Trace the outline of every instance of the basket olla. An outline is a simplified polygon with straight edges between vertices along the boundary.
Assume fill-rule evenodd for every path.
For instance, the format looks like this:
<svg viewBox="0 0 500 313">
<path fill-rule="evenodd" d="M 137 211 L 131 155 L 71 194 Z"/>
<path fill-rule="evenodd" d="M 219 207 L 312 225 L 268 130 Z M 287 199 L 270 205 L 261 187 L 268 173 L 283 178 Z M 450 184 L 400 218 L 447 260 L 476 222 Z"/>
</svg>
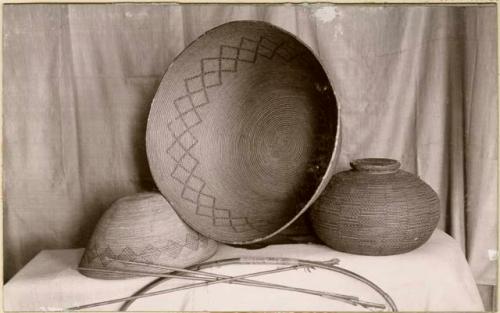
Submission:
<svg viewBox="0 0 500 313">
<path fill-rule="evenodd" d="M 116 200 L 100 219 L 88 244 L 79 266 L 96 269 L 157 272 L 167 272 L 160 269 L 147 266 L 131 265 L 120 261 L 128 261 L 182 268 L 196 264 L 209 258 L 216 252 L 217 246 L 216 242 L 199 234 L 187 226 L 178 216 L 166 200 L 161 194 L 153 192 L 143 192 Z M 80 270 L 80 273 L 90 277 L 104 279 L 117 279 L 134 277 L 130 275 L 104 273 L 90 270 Z"/>
<path fill-rule="evenodd" d="M 209 31 L 190 44 L 169 66 L 154 97 L 148 119 L 146 142 L 148 160 L 153 177 L 158 187 L 184 221 L 200 233 L 218 241 L 233 244 L 246 244 L 262 241 L 278 233 L 298 218 L 320 194 L 331 176 L 339 139 L 340 121 L 335 97 L 326 73 L 313 53 L 293 35 L 269 23 L 253 21 L 240 21 L 223 24 Z"/>
<path fill-rule="evenodd" d="M 335 174 L 324 192 L 310 210 L 310 215 L 314 229 L 320 239 L 335 250 L 362 255 L 390 255 L 408 252 L 422 245 L 429 239 L 437 225 L 440 214 L 440 203 L 437 195 L 431 187 L 415 175 L 399 169 L 400 165 L 398 161 L 390 159 L 377 159 L 357 159 L 350 164 L 353 169 Z"/>
</svg>

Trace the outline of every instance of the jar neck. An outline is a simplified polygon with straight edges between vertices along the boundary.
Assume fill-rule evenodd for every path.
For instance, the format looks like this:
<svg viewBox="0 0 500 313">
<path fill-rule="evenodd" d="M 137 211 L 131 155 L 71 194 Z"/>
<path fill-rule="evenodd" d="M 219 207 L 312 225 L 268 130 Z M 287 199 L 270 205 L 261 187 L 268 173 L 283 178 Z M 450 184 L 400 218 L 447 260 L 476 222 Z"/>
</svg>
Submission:
<svg viewBox="0 0 500 313">
<path fill-rule="evenodd" d="M 372 174 L 383 174 L 394 173 L 398 171 L 401 165 L 397 160 L 384 158 L 364 158 L 362 159 L 357 159 L 350 162 L 351 168 L 357 171 L 360 171 Z"/>
</svg>

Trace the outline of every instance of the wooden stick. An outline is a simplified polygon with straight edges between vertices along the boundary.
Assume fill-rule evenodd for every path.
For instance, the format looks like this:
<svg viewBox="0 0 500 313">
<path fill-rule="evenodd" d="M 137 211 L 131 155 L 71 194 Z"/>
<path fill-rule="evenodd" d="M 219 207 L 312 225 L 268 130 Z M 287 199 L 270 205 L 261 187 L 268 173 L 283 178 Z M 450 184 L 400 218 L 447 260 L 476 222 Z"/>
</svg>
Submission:
<svg viewBox="0 0 500 313">
<path fill-rule="evenodd" d="M 139 274 L 141 277 L 146 275 L 151 276 L 197 280 L 203 280 L 206 282 L 188 285 L 135 296 L 124 298 L 111 300 L 70 308 L 67 310 L 77 310 L 114 303 L 155 295 L 168 293 L 180 290 L 188 289 L 202 286 L 206 286 L 222 282 L 276 289 L 299 292 L 316 295 L 334 300 L 343 301 L 353 305 L 361 305 L 365 307 L 371 307 L 384 309 L 385 305 L 360 300 L 357 297 L 339 294 L 318 291 L 301 288 L 292 287 L 244 279 L 245 278 L 275 273 L 298 268 L 300 264 L 288 267 L 280 268 L 266 271 L 247 274 L 233 277 L 229 276 L 211 273 L 203 273 L 218 276 L 214 278 L 196 277 L 182 275 L 164 274 L 159 274 L 147 272 L 126 271 L 106 270 L 95 270 L 102 272 L 106 271 L 111 273 L 132 274 Z M 94 269 L 80 268 L 86 270 L 92 270 Z"/>
<path fill-rule="evenodd" d="M 233 283 L 243 285 L 259 287 L 275 289 L 279 289 L 298 292 L 315 295 L 328 298 L 335 300 L 347 300 L 346 302 L 354 305 L 358 304 L 367 307 L 371 307 L 381 309 L 386 309 L 385 305 L 377 303 L 360 300 L 359 297 L 340 294 L 325 292 L 302 288 L 285 286 L 277 284 L 263 282 L 246 279 L 237 279 L 237 277 L 233 277 L 220 274 L 210 273 L 205 272 L 205 274 L 212 274 L 216 276 L 210 278 L 171 274 L 163 274 L 147 272 L 115 270 L 96 269 L 79 267 L 78 269 L 119 274 L 131 274 L 141 276 L 145 276 L 173 278 L 192 280 L 197 280 L 220 282 L 220 280 L 227 278 L 232 279 L 226 283 Z M 299 265 L 289 267 L 285 267 L 261 272 L 252 273 L 253 277 L 272 273 L 276 273 L 293 269 L 299 268 Z M 351 301 L 355 302 L 357 303 L 352 303 Z"/>
<path fill-rule="evenodd" d="M 358 297 L 332 293 L 318 291 L 296 287 L 292 287 L 269 283 L 244 279 L 236 279 L 236 277 L 221 275 L 217 278 L 196 277 L 190 276 L 170 274 L 163 274 L 147 272 L 130 271 L 116 270 L 96 269 L 79 267 L 78 269 L 85 270 L 89 270 L 98 272 L 120 274 L 125 274 L 141 276 L 145 276 L 162 277 L 183 279 L 190 280 L 198 280 L 219 282 L 225 278 L 229 278 L 232 280 L 227 282 L 243 285 L 254 286 L 258 287 L 279 289 L 300 292 L 330 298 L 335 298 L 337 301 L 339 297 L 350 302 L 347 303 L 353 304 L 350 301 L 362 303 L 375 308 L 385 308 L 385 306 L 380 304 L 359 300 Z M 298 266 L 294 266 L 263 272 L 257 272 L 261 275 L 269 274 L 269 272 L 275 273 L 295 268 Z"/>
<path fill-rule="evenodd" d="M 321 294 L 313 290 L 292 287 L 275 284 L 267 283 L 245 279 L 236 279 L 232 281 L 228 283 L 237 283 L 243 285 L 257 286 L 258 287 L 281 289 L 306 293 L 312 294 L 324 297 L 338 297 L 339 294 L 325 292 Z M 147 266 L 153 268 L 183 272 L 196 275 L 200 274 L 219 279 L 232 278 L 231 276 L 206 272 L 199 270 L 192 270 L 168 266 L 151 264 L 133 261 L 128 261 L 108 258 L 108 259 L 126 264 L 132 265 Z M 242 258 L 247 262 L 252 262 L 258 264 L 281 264 L 280 262 L 291 260 L 287 258 Z M 359 302 L 360 305 L 368 307 L 372 307 L 385 309 L 385 305 L 359 300 L 359 297 L 347 296 L 353 301 Z M 265 274 L 277 273 L 282 271 L 296 269 L 302 267 L 307 269 L 314 266 L 306 265 L 293 265 L 295 266 L 286 267 L 268 271 L 267 273 L 263 272 L 257 272 Z M 329 265 L 335 265 L 339 263 L 339 259 L 336 258 L 320 262 Z M 168 277 L 168 273 L 166 276 L 159 276 L 155 275 L 156 277 L 179 278 L 188 276 L 172 275 Z M 311 293 L 312 290 L 315 293 Z"/>
<path fill-rule="evenodd" d="M 188 273 L 198 275 L 203 275 L 211 277 L 223 278 L 227 278 L 228 276 L 196 270 L 190 270 L 188 269 L 169 266 L 160 265 L 144 263 L 143 262 L 131 261 L 122 260 L 106 257 L 107 259 L 125 264 L 143 266 L 153 268 L 161 269 L 167 271 L 172 271 Z M 270 258 L 266 258 L 260 259 L 252 258 L 253 261 L 258 264 L 281 264 L 282 263 L 273 262 L 271 263 L 272 259 Z M 335 258 L 322 262 L 323 263 L 331 265 L 335 265 L 339 263 L 339 259 Z M 298 265 L 289 267 L 290 270 L 302 267 L 306 268 L 314 266 Z M 288 260 L 286 259 L 282 258 L 278 260 Z M 258 259 L 261 262 L 257 262 Z"/>
</svg>

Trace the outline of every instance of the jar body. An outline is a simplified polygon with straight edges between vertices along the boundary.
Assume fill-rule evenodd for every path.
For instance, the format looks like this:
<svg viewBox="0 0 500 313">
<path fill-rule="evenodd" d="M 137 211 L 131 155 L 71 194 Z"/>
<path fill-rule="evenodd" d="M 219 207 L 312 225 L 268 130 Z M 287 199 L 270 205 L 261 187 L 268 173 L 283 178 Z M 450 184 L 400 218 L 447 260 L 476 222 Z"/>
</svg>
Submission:
<svg viewBox="0 0 500 313">
<path fill-rule="evenodd" d="M 313 226 L 319 238 L 332 248 L 336 250 L 350 253 L 366 255 L 389 255 L 403 253 L 413 250 L 427 241 L 436 227 L 439 220 L 440 210 L 438 197 L 431 187 L 413 174 L 398 169 L 399 162 L 392 160 L 397 163 L 397 168 L 371 171 L 360 168 L 342 172 L 334 175 L 321 197 L 316 202 L 310 212 Z"/>
</svg>

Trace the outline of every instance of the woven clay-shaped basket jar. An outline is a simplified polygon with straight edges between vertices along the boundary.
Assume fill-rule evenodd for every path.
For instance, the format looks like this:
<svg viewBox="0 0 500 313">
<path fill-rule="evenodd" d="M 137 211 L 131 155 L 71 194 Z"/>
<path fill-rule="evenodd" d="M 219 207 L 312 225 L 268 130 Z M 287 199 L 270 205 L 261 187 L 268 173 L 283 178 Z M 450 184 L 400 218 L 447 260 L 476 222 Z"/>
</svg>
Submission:
<svg viewBox="0 0 500 313">
<path fill-rule="evenodd" d="M 145 192 L 122 198 L 114 202 L 111 206 L 103 215 L 99 221 L 90 240 L 80 263 L 80 267 L 111 270 L 128 271 L 168 272 L 163 269 L 126 263 L 127 261 L 184 268 L 206 260 L 216 252 L 217 246 L 216 242 L 201 235 L 190 228 L 180 219 L 167 201 L 161 194 L 152 192 Z M 80 273 L 92 278 L 107 279 L 131 278 L 131 275 L 108 273 L 89 270 L 80 270 Z"/>
<path fill-rule="evenodd" d="M 439 198 L 432 188 L 415 175 L 399 169 L 400 164 L 397 160 L 371 158 L 373 159 L 361 159 L 351 162 L 351 170 L 335 174 L 322 195 L 314 205 L 310 213 L 313 226 L 317 234 L 327 245 L 336 250 L 354 254 L 371 255 L 390 255 L 408 252 L 420 246 L 427 241 L 436 227 L 440 216 Z"/>
</svg>

